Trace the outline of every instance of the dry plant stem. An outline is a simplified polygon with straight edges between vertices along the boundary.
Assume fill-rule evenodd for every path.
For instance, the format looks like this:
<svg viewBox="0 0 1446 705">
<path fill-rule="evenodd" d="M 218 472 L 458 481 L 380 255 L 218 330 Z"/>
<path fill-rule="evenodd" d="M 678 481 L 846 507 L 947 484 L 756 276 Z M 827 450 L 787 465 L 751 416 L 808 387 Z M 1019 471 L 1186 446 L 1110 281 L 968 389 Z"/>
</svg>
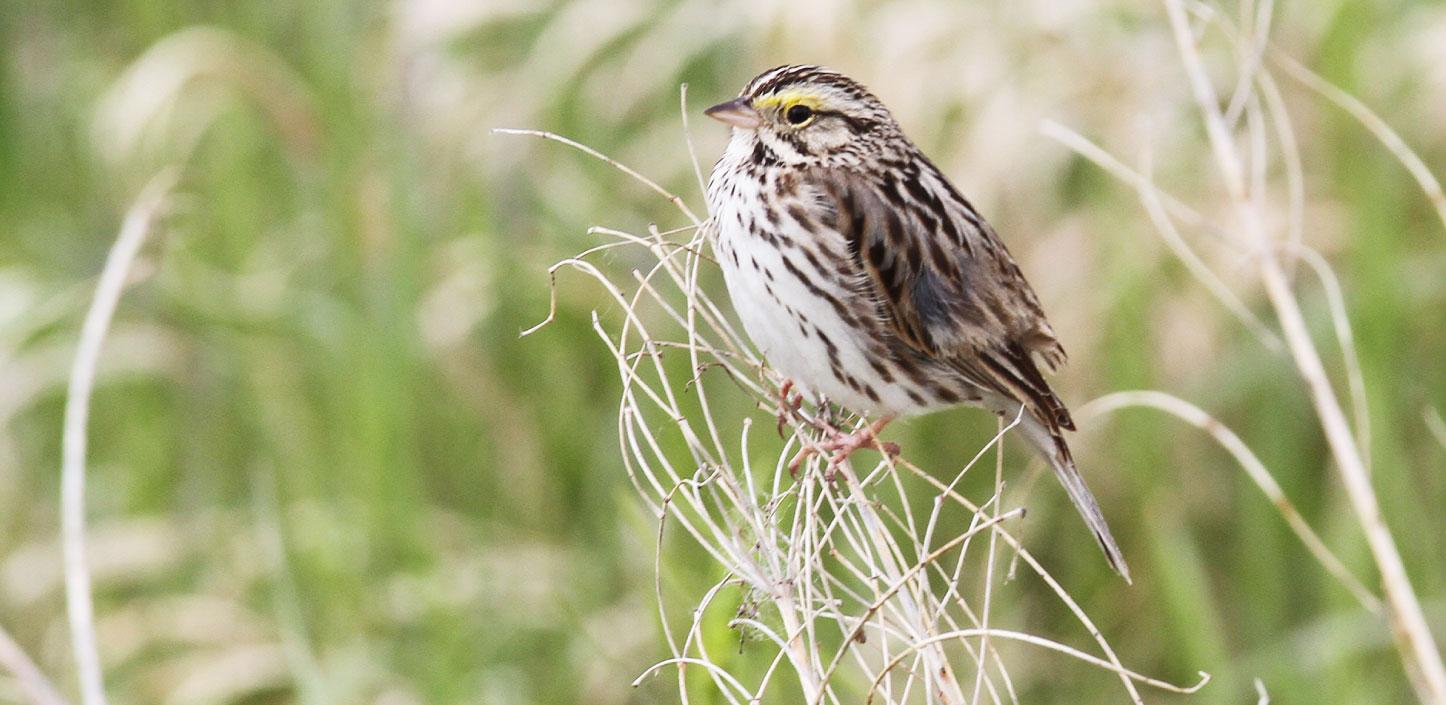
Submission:
<svg viewBox="0 0 1446 705">
<path fill-rule="evenodd" d="M 956 630 L 960 628 L 944 608 L 953 599 L 958 599 L 966 617 L 978 628 L 986 629 L 993 582 L 993 559 L 997 536 L 991 531 L 990 538 L 989 570 L 986 579 L 985 605 L 982 610 L 986 616 L 983 620 L 964 602 L 958 592 L 963 576 L 963 569 L 971 538 L 967 539 L 959 554 L 952 573 L 946 572 L 939 566 L 934 566 L 949 587 L 938 601 L 941 607 L 939 616 Z M 996 458 L 995 494 L 981 508 L 990 507 L 997 518 L 1002 500 L 1002 438 L 1020 423 L 1025 410 L 1022 406 L 1015 417 L 1006 425 L 1001 417 L 998 432 L 956 475 L 947 487 L 951 491 L 984 455 L 992 450 Z M 985 658 L 992 655 L 1012 701 L 1017 702 L 1012 682 L 1004 668 L 997 650 L 988 643 L 987 635 L 980 635 L 980 656 L 976 657 L 980 668 L 976 673 L 976 690 L 973 701 L 978 702 L 978 683 L 987 668 Z M 923 540 L 918 542 L 921 550 L 930 545 L 943 507 L 944 492 L 935 496 Z M 971 521 L 971 532 L 984 515 L 977 512 Z M 970 653 L 973 658 L 975 653 L 970 649 Z"/>
<path fill-rule="evenodd" d="M 677 491 L 682 487 L 684 483 L 679 483 L 663 497 L 658 516 L 658 528 L 655 545 L 654 578 L 655 595 L 662 629 L 671 653 L 678 653 L 678 647 L 667 616 L 662 580 L 662 561 L 664 538 L 669 508 Z M 684 670 L 680 668 L 677 673 L 683 705 L 688 703 Z M 635 679 L 634 686 L 639 683 Z"/>
<path fill-rule="evenodd" d="M 1134 704 L 1142 705 L 1142 700 L 1131 679 L 1123 675 L 1126 671 L 1113 649 L 1078 603 L 1025 547 L 1018 539 L 997 524 L 994 530 L 1015 552 L 1017 558 L 1025 563 L 1059 598 L 1101 648 L 1115 672 L 1121 674 L 1121 680 Z M 900 458 L 897 464 L 967 509 L 977 514 L 983 510 L 967 498 L 919 467 Z"/>
<path fill-rule="evenodd" d="M 1236 434 L 1223 424 L 1193 404 L 1163 392 L 1155 391 L 1129 391 L 1113 393 L 1093 400 L 1081 407 L 1078 414 L 1084 420 L 1131 407 L 1153 408 L 1172 415 L 1204 431 L 1231 454 L 1280 513 L 1291 529 L 1322 566 L 1334 577 L 1369 611 L 1380 613 L 1381 600 L 1361 583 L 1330 550 L 1304 519 L 1262 462 Z"/>
<path fill-rule="evenodd" d="M 1189 29 L 1182 0 L 1164 0 L 1175 38 L 1218 165 L 1234 207 L 1239 226 L 1260 248 L 1260 274 L 1298 370 L 1305 381 L 1352 506 L 1363 529 L 1381 577 L 1389 617 L 1398 648 L 1422 703 L 1446 705 L 1446 669 L 1393 539 L 1381 515 L 1379 504 L 1355 439 L 1306 326 L 1301 311 L 1270 241 L 1260 204 L 1251 201 L 1240 160 L 1219 111 L 1218 103 Z"/>
<path fill-rule="evenodd" d="M 693 620 L 683 647 L 684 655 L 692 647 L 696 647 L 700 658 L 713 664 L 714 659 L 708 654 L 702 632 L 704 614 L 708 610 L 719 593 L 732 582 L 732 576 L 725 576 L 725 578 L 715 583 L 704 595 L 698 606 L 693 611 Z M 728 679 L 728 683 L 719 677 L 718 672 L 709 672 L 720 692 L 727 696 L 730 703 L 741 705 L 740 701 L 732 697 L 728 686 L 733 685 L 738 688 L 742 697 L 749 697 L 748 691 L 736 678 Z M 685 686 L 683 669 L 679 669 L 680 688 Z"/>
<path fill-rule="evenodd" d="M 1014 428 L 1021 422 L 1025 409 L 1021 407 L 1015 418 L 1007 425 L 1000 429 L 955 476 L 951 482 L 947 485 L 947 489 L 952 491 L 969 471 L 991 450 L 1002 453 L 997 447 L 1001 444 L 1005 433 Z M 941 492 L 935 498 L 920 548 L 921 554 L 925 547 L 932 544 L 933 535 L 939 521 L 946 494 Z M 986 503 L 999 501 L 1000 497 L 996 496 Z M 957 589 L 957 581 L 951 585 L 951 590 Z"/>
<path fill-rule="evenodd" d="M 1392 628 L 1408 672 L 1413 675 L 1423 702 L 1446 705 L 1446 669 L 1392 536 L 1383 519 L 1367 468 L 1359 453 L 1355 439 L 1308 333 L 1301 313 L 1277 261 L 1267 255 L 1262 271 L 1267 291 L 1279 314 L 1298 369 L 1306 381 L 1353 508 L 1361 524 L 1379 571 Z"/>
<path fill-rule="evenodd" d="M 1200 213 L 1173 196 L 1160 190 L 1147 175 L 1130 168 L 1100 147 L 1077 132 L 1056 122 L 1047 120 L 1042 123 L 1040 131 L 1093 162 L 1116 177 L 1137 189 L 1140 198 L 1159 227 L 1160 234 L 1170 248 L 1217 299 L 1272 351 L 1284 351 L 1284 345 L 1279 336 L 1252 312 L 1239 299 L 1209 268 L 1179 234 L 1169 219 L 1171 215 L 1194 227 L 1208 228 L 1208 224 Z M 1225 238 L 1228 243 L 1238 248 L 1242 244 Z"/>
<path fill-rule="evenodd" d="M 820 558 L 827 552 L 833 552 L 837 536 L 870 565 L 865 569 L 860 569 L 841 555 L 833 556 L 863 585 L 872 585 L 880 570 L 872 565 L 871 540 L 862 539 L 866 532 L 853 510 L 861 505 L 848 498 L 843 498 L 829 491 L 830 484 L 817 482 L 818 470 L 812 470 L 805 475 L 804 488 L 807 511 L 796 514 L 792 546 L 807 545 L 807 553 L 799 559 L 791 559 L 790 565 L 807 566 L 824 580 L 818 587 L 808 582 L 802 585 L 804 604 L 838 604 L 832 589 L 838 589 L 858 604 L 869 604 L 870 600 L 840 582 L 821 565 Z M 855 617 L 835 617 L 845 645 L 863 632 L 850 627 Z M 900 627 L 910 623 L 910 612 L 889 601 L 884 610 Z M 808 640 L 818 643 L 813 623 L 824 615 L 824 607 L 807 616 Z M 909 637 L 900 628 L 881 622 L 876 625 L 903 640 Z M 816 525 L 824 506 L 834 515 L 829 524 L 821 529 Z M 867 669 L 864 661 L 855 653 L 856 664 Z M 830 676 L 826 674 L 820 682 L 829 683 Z M 843 649 L 836 655 L 843 657 Z"/>
<path fill-rule="evenodd" d="M 562 143 L 597 158 L 647 186 L 674 204 L 688 219 L 696 224 L 702 222 L 688 207 L 680 197 L 668 191 L 647 177 L 610 157 L 592 148 L 552 132 L 528 129 L 493 128 L 492 132 L 498 134 L 530 136 Z"/>
<path fill-rule="evenodd" d="M 1041 133 L 1059 142 L 1097 165 L 1115 177 L 1137 189 L 1149 189 L 1157 193 L 1159 199 L 1174 216 L 1191 226 L 1209 229 L 1210 225 L 1202 214 L 1176 197 L 1159 189 L 1157 185 L 1078 132 L 1055 121 L 1046 119 L 1039 124 Z M 1211 233 L 1228 242 L 1234 233 L 1216 231 L 1212 229 Z M 1230 241 L 1233 246 L 1241 246 L 1240 242 Z"/>
<path fill-rule="evenodd" d="M 127 214 L 101 274 L 94 298 L 85 318 L 69 382 L 64 417 L 61 480 L 62 537 L 67 609 L 83 705 L 105 705 L 106 699 L 94 625 L 94 613 L 85 543 L 85 475 L 89 405 L 102 345 L 123 290 L 129 270 L 157 218 L 176 179 L 175 172 L 167 168 L 151 180 Z"/>
<path fill-rule="evenodd" d="M 697 151 L 691 136 L 687 95 L 688 85 L 684 82 L 680 87 L 680 112 L 685 139 L 685 143 L 688 149 L 690 160 L 700 191 L 700 195 L 706 195 L 706 184 Z"/>
<path fill-rule="evenodd" d="M 949 586 L 939 601 L 941 608 L 937 617 L 943 621 L 944 625 L 955 631 L 962 629 L 958 621 L 943 607 L 948 605 L 950 600 L 956 600 L 968 622 L 976 628 L 985 628 L 985 622 L 975 610 L 971 609 L 958 593 L 958 587 L 963 578 L 964 559 L 969 548 L 967 540 L 961 550 L 952 573 L 937 564 L 933 566 L 935 574 Z M 1004 683 L 1005 690 L 1011 702 L 1018 703 L 1018 698 L 1012 681 L 1003 663 L 996 645 L 981 636 L 981 650 L 976 653 L 967 641 L 960 642 L 980 669 L 975 675 L 985 675 L 990 658 Z M 990 691 L 991 698 L 998 702 L 991 679 L 984 677 L 983 681 Z M 979 524 L 980 516 L 976 515 L 971 521 L 970 528 L 971 533 Z M 995 505 L 1001 499 L 995 496 L 985 506 Z M 991 532 L 991 542 L 995 535 Z M 974 700 L 978 702 L 977 692 Z"/>
<path fill-rule="evenodd" d="M 864 522 L 884 570 L 884 576 L 901 586 L 906 584 L 911 589 L 900 594 L 903 609 L 912 619 L 916 638 L 933 632 L 933 623 L 925 619 L 919 592 L 928 592 L 927 578 L 918 568 L 903 569 L 905 558 L 897 545 L 892 539 L 854 472 L 851 463 L 845 461 L 837 470 L 844 478 L 853 500 L 857 503 L 858 515 Z M 923 650 L 925 668 L 930 677 L 925 683 L 934 682 L 940 690 L 937 694 L 944 703 L 965 703 L 964 695 L 941 643 Z M 937 559 L 942 553 L 937 552 L 929 557 L 925 565 Z M 831 666 L 823 678 L 826 683 L 835 666 Z M 973 534 L 962 535 L 963 541 Z"/>
<path fill-rule="evenodd" d="M 1316 272 L 1325 292 L 1338 344 L 1341 349 L 1351 399 L 1352 411 L 1360 452 L 1368 474 L 1371 469 L 1371 428 L 1364 379 L 1341 286 L 1338 279 L 1323 256 L 1314 249 L 1298 244 L 1292 249 Z"/>
<path fill-rule="evenodd" d="M 631 685 L 637 686 L 650 675 L 666 665 L 683 664 L 696 665 L 702 667 L 710 673 L 725 681 L 741 694 L 748 696 L 749 690 L 730 673 L 706 659 L 683 657 L 674 657 L 657 662 L 649 667 L 635 678 Z M 730 692 L 725 689 L 724 694 L 729 698 L 730 702 L 737 702 Z"/>
<path fill-rule="evenodd" d="M 699 350 L 700 346 L 697 323 L 699 294 L 698 283 L 699 270 L 702 258 L 698 253 L 702 235 L 701 227 L 695 240 L 697 246 L 688 249 L 685 265 L 687 276 L 687 283 L 684 292 L 688 304 L 686 309 L 687 319 L 685 324 L 688 337 L 690 360 L 694 371 L 701 369 Z M 720 459 L 727 458 L 723 440 L 712 415 L 712 411 L 707 399 L 705 385 L 700 384 L 695 388 L 706 426 L 714 442 L 714 449 Z"/>
<path fill-rule="evenodd" d="M 1279 339 L 1215 274 L 1193 250 L 1175 227 L 1161 200 L 1156 189 L 1143 186 L 1138 189 L 1140 199 L 1162 238 L 1181 261 L 1218 301 L 1249 328 L 1269 347 L 1273 345 L 1279 350 Z M 1151 151 L 1147 149 L 1142 152 L 1140 171 L 1149 184 L 1152 175 Z"/>
<path fill-rule="evenodd" d="M 980 621 L 981 632 L 979 650 L 982 655 L 989 652 L 989 618 L 991 612 L 997 542 L 997 534 L 990 532 L 986 563 L 985 592 Z M 996 447 L 995 478 L 992 509 L 994 518 L 994 524 L 998 522 L 1003 494 L 1003 458 L 1002 447 Z M 982 661 L 976 673 L 975 685 L 970 702 L 978 703 L 986 667 Z M 1005 423 L 1002 417 L 998 419 L 998 435 L 1005 433 Z"/>
<path fill-rule="evenodd" d="M 0 666 L 9 671 L 15 678 L 20 690 L 33 705 L 67 705 L 67 702 L 54 685 L 42 672 L 13 638 L 4 629 L 0 627 Z"/>
<path fill-rule="evenodd" d="M 866 530 L 851 509 L 860 506 L 852 497 L 842 497 L 828 491 L 828 485 L 811 481 L 818 476 L 816 472 L 809 474 L 808 488 L 811 493 L 817 489 L 820 503 L 828 508 L 834 518 L 821 532 L 815 529 L 819 506 L 811 506 L 805 515 L 807 527 L 804 536 L 810 547 L 807 565 L 812 566 L 822 580 L 817 587 L 806 585 L 807 595 L 821 606 L 812 619 L 827 618 L 837 625 L 846 648 L 864 633 L 861 628 L 872 626 L 884 634 L 906 643 L 917 628 L 911 608 L 894 601 L 884 600 L 882 604 L 851 588 L 823 566 L 819 559 L 826 551 L 833 552 L 844 570 L 855 578 L 860 586 L 871 588 L 877 593 L 884 579 L 870 550 L 872 542 L 862 537 Z M 884 616 L 876 621 L 852 615 L 844 615 L 826 606 L 843 603 L 834 590 L 860 605 L 878 606 L 871 614 Z M 868 565 L 860 566 L 835 550 L 840 539 Z M 862 671 L 868 672 L 871 668 L 857 649 L 847 648 Z M 903 690 L 906 694 L 916 681 L 913 672 Z M 887 638 L 882 643 L 882 651 L 887 652 L 891 646 Z M 871 481 L 866 479 L 859 484 L 866 485 Z M 841 649 L 835 656 L 841 656 L 845 650 Z"/>
<path fill-rule="evenodd" d="M 1301 247 L 1304 240 L 1305 187 L 1303 166 L 1294 129 L 1278 86 L 1269 72 L 1259 72 L 1259 88 L 1265 99 L 1264 104 L 1271 115 L 1271 123 L 1275 126 L 1284 165 L 1289 198 L 1286 243 L 1288 247 Z M 1367 447 L 1366 453 L 1368 460 L 1370 455 Z"/>
<path fill-rule="evenodd" d="M 641 362 L 641 358 L 636 359 L 631 365 L 627 361 L 627 356 L 623 355 L 621 345 L 625 344 L 629 327 L 636 327 L 640 334 L 640 338 L 648 345 L 651 338 L 642 327 L 642 323 L 630 314 L 637 308 L 638 302 L 636 298 L 630 302 L 621 300 L 620 292 L 610 289 L 629 312 L 627 323 L 616 345 L 607 334 L 599 328 L 599 333 L 618 357 L 625 381 L 628 389 L 635 387 L 643 388 L 656 403 L 665 408 L 670 410 L 670 414 L 690 439 L 690 447 L 696 451 L 699 447 L 697 438 L 689 431 L 686 423 L 678 409 L 670 388 L 665 387 L 663 394 L 667 397 L 666 401 L 655 392 L 651 392 L 649 388 L 637 377 L 636 365 Z M 629 413 L 629 404 L 636 404 L 632 399 L 631 392 L 626 392 L 624 400 L 625 407 L 620 417 L 624 427 L 622 437 L 626 439 L 636 439 L 637 435 L 628 432 L 627 424 L 634 415 Z M 710 530 L 720 547 L 729 545 L 721 528 L 706 521 L 710 526 Z M 734 553 L 727 561 L 720 555 L 714 555 L 723 565 L 732 565 L 741 560 L 746 562 L 746 557 Z M 648 277 L 639 277 L 640 288 L 637 296 L 641 296 L 646 292 L 652 291 L 647 283 L 651 277 L 651 273 Z M 654 456 L 662 458 L 661 453 L 653 442 L 650 435 L 646 435 Z M 716 430 L 710 418 L 707 422 L 710 432 L 716 443 L 718 439 Z M 756 568 L 748 572 L 752 574 L 751 582 L 755 584 L 761 582 Z M 678 493 L 685 497 L 690 497 L 686 491 L 687 485 L 680 483 L 674 490 L 684 490 Z M 605 281 L 600 273 L 588 267 L 586 269 L 598 279 Z M 696 530 L 689 526 L 687 521 L 679 517 L 689 531 L 697 536 Z M 660 264 L 664 264 L 669 261 L 672 253 L 666 256 L 660 256 Z M 660 379 L 666 380 L 666 376 L 659 366 L 658 371 Z M 695 330 L 691 315 L 686 325 Z M 698 498 L 695 493 L 690 499 L 695 506 Z M 654 360 L 655 365 L 659 363 L 655 354 L 648 357 Z M 707 520 L 707 513 L 700 513 L 700 518 Z M 710 672 L 717 680 L 717 673 L 710 668 Z M 690 346 L 693 350 L 695 357 L 698 346 Z M 637 447 L 633 447 L 634 454 L 640 451 Z M 704 547 L 708 549 L 708 542 L 704 542 Z M 690 644 L 694 635 L 690 633 Z M 630 475 L 636 476 L 630 469 Z M 721 446 L 716 449 L 721 453 Z M 685 663 L 688 661 L 684 660 L 677 663 Z M 597 328 L 596 316 L 594 322 Z M 693 489 L 698 489 L 696 483 Z M 688 648 L 685 643 L 684 649 Z"/>
<path fill-rule="evenodd" d="M 803 630 L 799 622 L 797 610 L 791 591 L 781 586 L 774 595 L 785 631 L 788 635 L 787 650 L 788 656 L 799 677 L 805 702 L 816 704 L 823 701 L 822 685 L 807 646 L 802 638 Z"/>
<path fill-rule="evenodd" d="M 907 586 L 911 585 L 915 578 L 931 564 L 960 544 L 982 531 L 989 529 L 1006 520 L 1024 515 L 1022 508 L 996 515 L 940 546 L 893 581 L 874 601 L 852 630 L 848 634 L 845 643 L 851 642 L 859 636 L 874 614 L 880 610 L 887 601 Z M 825 674 L 825 679 L 831 677 L 843 655 L 841 650 Z M 852 473 L 852 468 L 848 467 L 848 472 Z M 841 464 L 840 469 L 845 469 Z"/>
<path fill-rule="evenodd" d="M 1252 87 L 1259 75 L 1265 52 L 1268 47 L 1268 30 L 1275 5 L 1271 0 L 1267 0 L 1256 7 L 1254 13 L 1250 12 L 1252 3 L 1242 2 L 1240 8 L 1241 26 L 1249 26 L 1254 30 L 1246 41 L 1236 42 L 1238 73 L 1237 83 L 1230 102 L 1224 114 L 1225 123 L 1233 126 L 1244 112 L 1253 94 Z"/>
<path fill-rule="evenodd" d="M 1269 57 L 1290 76 L 1313 91 L 1329 100 L 1350 114 L 1378 139 L 1411 174 L 1432 204 L 1441 222 L 1446 226 L 1446 196 L 1440 183 L 1421 159 L 1387 123 L 1361 101 L 1307 68 L 1279 49 L 1272 47 Z"/>
<path fill-rule="evenodd" d="M 1138 681 L 1159 689 L 1181 694 L 1193 694 L 1205 686 L 1211 679 L 1207 673 L 1199 672 L 1200 680 L 1190 686 L 1179 686 L 1134 672 L 1060 643 L 1022 632 L 994 629 L 965 629 L 934 636 L 922 642 L 910 645 L 909 649 L 895 657 L 879 674 L 866 702 L 872 702 L 872 693 L 879 683 L 910 651 L 930 645 L 956 639 L 960 640 L 976 636 L 984 636 L 986 632 L 993 637 L 1023 642 L 1054 650 L 1103 669 L 1113 671 L 1130 681 Z"/>
</svg>

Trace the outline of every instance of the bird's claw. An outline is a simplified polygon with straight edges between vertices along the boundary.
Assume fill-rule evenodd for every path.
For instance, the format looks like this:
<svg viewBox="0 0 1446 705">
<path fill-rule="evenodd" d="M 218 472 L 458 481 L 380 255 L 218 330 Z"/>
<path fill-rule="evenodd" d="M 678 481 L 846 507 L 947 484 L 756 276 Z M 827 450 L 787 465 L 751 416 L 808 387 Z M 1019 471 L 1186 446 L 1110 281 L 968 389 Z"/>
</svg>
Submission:
<svg viewBox="0 0 1446 705">
<path fill-rule="evenodd" d="M 799 469 L 802 465 L 810 456 L 816 452 L 814 448 L 806 445 L 799 450 L 786 466 L 791 478 L 797 480 Z"/>
<path fill-rule="evenodd" d="M 790 418 L 797 416 L 802 405 L 803 397 L 802 393 L 796 393 L 794 389 L 795 385 L 791 379 L 785 379 L 778 389 L 779 407 L 777 414 L 777 431 L 780 437 L 785 438 L 784 429 Z M 796 467 L 791 467 L 791 472 L 796 472 Z"/>
</svg>

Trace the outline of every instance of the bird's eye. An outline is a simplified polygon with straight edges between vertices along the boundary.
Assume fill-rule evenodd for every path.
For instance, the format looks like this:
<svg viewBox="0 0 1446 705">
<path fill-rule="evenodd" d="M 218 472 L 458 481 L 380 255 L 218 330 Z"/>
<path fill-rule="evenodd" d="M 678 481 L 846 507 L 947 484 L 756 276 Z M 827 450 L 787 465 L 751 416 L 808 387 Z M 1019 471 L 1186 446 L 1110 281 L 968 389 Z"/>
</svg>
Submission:
<svg viewBox="0 0 1446 705">
<path fill-rule="evenodd" d="M 810 107 L 800 104 L 796 104 L 788 108 L 785 117 L 790 124 L 797 125 L 801 125 L 807 122 L 813 117 L 814 113 Z"/>
</svg>

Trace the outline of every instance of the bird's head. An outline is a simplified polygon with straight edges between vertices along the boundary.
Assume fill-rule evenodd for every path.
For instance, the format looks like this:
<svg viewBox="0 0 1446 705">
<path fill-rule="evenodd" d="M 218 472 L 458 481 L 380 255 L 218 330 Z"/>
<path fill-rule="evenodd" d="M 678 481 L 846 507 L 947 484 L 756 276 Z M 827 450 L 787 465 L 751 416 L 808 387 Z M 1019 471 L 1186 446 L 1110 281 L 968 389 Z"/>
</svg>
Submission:
<svg viewBox="0 0 1446 705">
<path fill-rule="evenodd" d="M 876 153 L 881 142 L 898 135 L 898 127 L 889 112 L 878 99 L 859 83 L 841 74 L 818 66 L 786 65 L 764 72 L 748 83 L 737 99 L 707 108 L 706 114 L 735 128 L 733 137 L 767 148 L 770 157 L 791 165 L 855 163 L 870 153 Z"/>
</svg>

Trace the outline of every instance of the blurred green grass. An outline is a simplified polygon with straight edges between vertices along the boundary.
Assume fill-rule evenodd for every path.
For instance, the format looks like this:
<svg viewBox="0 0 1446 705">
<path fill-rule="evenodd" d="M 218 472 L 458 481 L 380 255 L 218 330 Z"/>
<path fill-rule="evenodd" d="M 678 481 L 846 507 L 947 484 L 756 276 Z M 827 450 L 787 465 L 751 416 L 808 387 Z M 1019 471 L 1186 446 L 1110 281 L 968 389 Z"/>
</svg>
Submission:
<svg viewBox="0 0 1446 705">
<path fill-rule="evenodd" d="M 696 104 L 727 96 L 758 70 L 785 60 L 819 60 L 858 74 L 895 107 L 903 124 L 978 201 L 1025 264 L 1074 358 L 1059 380 L 1072 404 L 1116 389 L 1161 388 L 1200 404 L 1245 437 L 1314 526 L 1370 585 L 1372 568 L 1303 390 L 1286 365 L 1227 318 L 1157 243 L 1132 193 L 1036 134 L 1037 117 L 1060 117 L 1134 155 L 1134 114 L 1158 112 L 1160 180 L 1183 194 L 1207 194 L 1198 130 L 1181 116 L 1174 63 L 1141 61 L 1161 52 L 1162 20 L 1152 6 L 1083 7 L 772 3 L 750 11 L 686 2 L 500 4 L 469 9 L 444 4 L 123 2 L 9 3 L 0 15 L 0 386 L 0 620 L 66 688 L 72 679 L 56 550 L 59 445 L 64 376 L 89 291 L 129 201 L 159 165 L 183 160 L 182 196 L 122 303 L 93 409 L 90 494 L 102 649 L 116 702 L 651 702 L 670 699 L 671 675 L 634 690 L 627 683 L 664 654 L 653 599 L 652 522 L 632 495 L 617 448 L 615 365 L 591 332 L 591 310 L 617 315 L 582 279 L 563 277 L 557 320 L 538 335 L 517 337 L 548 311 L 547 265 L 595 243 L 586 226 L 680 226 L 669 206 L 607 168 L 553 145 L 487 134 L 498 125 L 552 129 L 611 153 L 700 203 L 683 143 L 675 90 L 685 81 Z M 1111 579 L 1052 487 L 1034 491 L 1025 539 L 1060 574 L 1132 668 L 1182 681 L 1207 669 L 1218 679 L 1192 702 L 1241 703 L 1261 676 L 1278 703 L 1410 702 L 1389 634 L 1316 566 L 1261 495 L 1208 439 L 1145 411 L 1129 411 L 1080 434 L 1087 471 L 1138 573 L 1133 589 Z M 1417 589 L 1446 633 L 1446 452 L 1424 429 L 1423 410 L 1446 408 L 1446 234 L 1409 176 L 1352 121 L 1296 90 L 1291 95 L 1309 162 L 1310 242 L 1330 256 L 1344 284 L 1370 395 L 1375 483 Z M 1423 48 L 1446 27 L 1441 3 L 1336 3 L 1283 7 L 1278 36 L 1290 51 L 1378 109 L 1441 174 L 1446 81 Z M 303 98 L 242 73 L 198 73 L 163 110 L 102 109 L 128 69 L 160 43 L 204 25 L 268 60 Z M 988 415 L 960 410 L 913 421 L 897 433 L 912 457 L 940 468 L 963 463 L 993 432 Z M 1114 695 L 1110 678 L 1017 647 L 1005 647 L 1028 702 L 1095 702 Z M 1023 584 L 998 609 L 1020 628 L 1051 635 L 1066 621 L 1048 597 Z M 663 579 L 676 595 L 695 595 L 719 576 L 681 540 L 670 540 Z M 1319 341 L 1331 340 L 1321 289 L 1305 276 L 1298 285 Z M 723 138 L 693 110 L 705 170 Z M 188 69 L 184 52 L 157 64 L 150 80 Z M 127 119 L 143 121 L 142 139 L 120 145 L 115 135 Z M 638 262 L 622 250 L 603 261 L 622 271 Z M 285 542 L 281 561 L 264 549 L 270 530 Z M 720 702 L 699 679 L 694 702 Z"/>
</svg>

